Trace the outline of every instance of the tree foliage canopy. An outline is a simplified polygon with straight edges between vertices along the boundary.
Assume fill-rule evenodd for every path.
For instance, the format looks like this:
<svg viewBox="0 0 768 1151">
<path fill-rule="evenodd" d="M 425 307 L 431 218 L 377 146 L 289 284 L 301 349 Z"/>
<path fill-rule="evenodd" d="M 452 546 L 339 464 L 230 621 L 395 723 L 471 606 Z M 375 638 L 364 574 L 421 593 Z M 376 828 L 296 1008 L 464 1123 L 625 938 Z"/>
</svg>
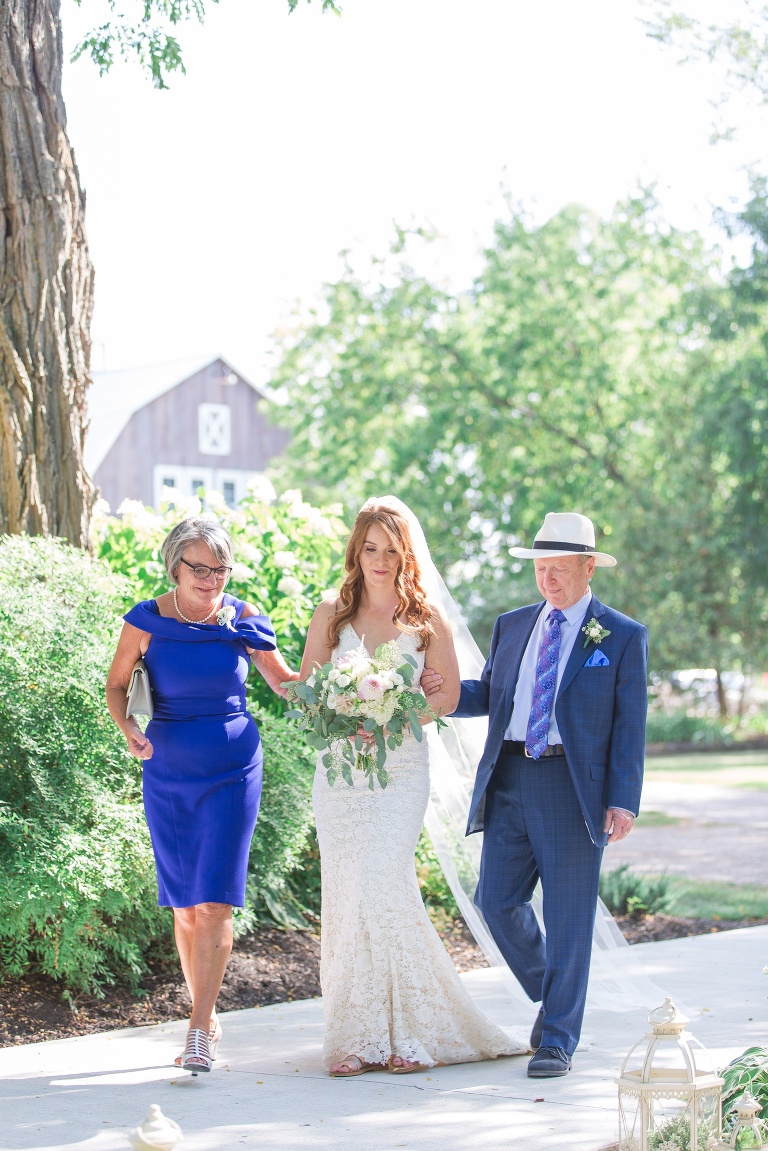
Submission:
<svg viewBox="0 0 768 1151">
<path fill-rule="evenodd" d="M 289 397 L 278 413 L 295 431 L 282 476 L 311 485 L 326 497 L 342 492 L 351 511 L 370 494 L 393 491 L 412 505 L 422 520 L 439 565 L 456 589 L 483 638 L 496 613 L 536 597 L 529 565 L 510 562 L 507 547 L 533 535 L 546 511 L 568 508 L 588 513 L 597 525 L 600 547 L 620 554 L 621 567 L 595 580 L 595 592 L 651 624 L 655 667 L 753 665 L 766 654 L 757 619 L 768 618 L 760 556 L 768 525 L 759 487 L 763 480 L 760 371 L 765 315 L 760 278 L 741 271 L 724 284 L 698 236 L 665 226 L 652 195 L 643 193 L 619 205 L 608 220 L 571 206 L 538 226 L 517 212 L 498 224 L 480 274 L 469 292 L 454 295 L 418 274 L 408 260 L 409 236 L 400 232 L 389 257 L 358 273 L 349 259 L 341 279 L 325 288 L 321 307 L 280 338 L 280 362 L 273 380 Z M 762 258 L 765 203 L 755 202 L 740 223 L 756 236 L 756 261 Z M 751 322 L 732 319 L 743 307 Z"/>
<path fill-rule="evenodd" d="M 96 65 L 101 75 L 109 71 L 117 56 L 136 60 L 149 75 L 155 88 L 167 88 L 166 78 L 175 71 L 185 72 L 181 45 L 175 33 L 179 26 L 192 20 L 202 23 L 206 12 L 206 0 L 129 0 L 118 8 L 117 0 L 101 0 L 105 16 L 78 44 L 73 55 L 74 61 L 87 54 Z M 340 12 L 335 0 L 321 0 L 323 11 Z M 299 6 L 300 0 L 286 0 L 291 13 Z M 79 7 L 90 4 L 93 0 L 74 0 Z M 218 4 L 221 0 L 207 0 L 211 4 Z"/>
</svg>

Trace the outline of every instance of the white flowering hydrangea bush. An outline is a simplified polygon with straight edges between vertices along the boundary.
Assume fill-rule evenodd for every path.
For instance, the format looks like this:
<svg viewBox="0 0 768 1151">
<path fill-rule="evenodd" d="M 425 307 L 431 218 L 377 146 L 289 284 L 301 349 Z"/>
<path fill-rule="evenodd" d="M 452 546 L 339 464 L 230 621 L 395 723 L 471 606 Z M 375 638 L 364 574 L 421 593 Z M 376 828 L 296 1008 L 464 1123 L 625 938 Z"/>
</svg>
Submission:
<svg viewBox="0 0 768 1151">
<path fill-rule="evenodd" d="M 124 501 L 114 517 L 103 504 L 98 507 L 93 522 L 94 545 L 99 555 L 129 581 L 126 608 L 136 601 L 151 598 L 168 589 L 168 580 L 159 554 L 164 537 L 181 518 L 209 514 L 226 528 L 234 542 L 235 566 L 226 590 L 271 617 L 281 651 L 290 665 L 298 669 L 311 615 L 322 598 L 339 588 L 343 575 L 343 558 L 348 530 L 342 520 L 340 504 L 321 510 L 304 501 L 299 490 L 289 490 L 278 496 L 269 481 L 261 477 L 253 481 L 245 498 L 234 509 L 227 506 L 219 492 L 203 493 L 198 497 L 180 498 L 167 488 L 168 501 L 156 512 L 136 501 Z M 263 712 L 283 714 L 284 704 L 254 673 L 249 679 L 249 702 Z"/>
</svg>

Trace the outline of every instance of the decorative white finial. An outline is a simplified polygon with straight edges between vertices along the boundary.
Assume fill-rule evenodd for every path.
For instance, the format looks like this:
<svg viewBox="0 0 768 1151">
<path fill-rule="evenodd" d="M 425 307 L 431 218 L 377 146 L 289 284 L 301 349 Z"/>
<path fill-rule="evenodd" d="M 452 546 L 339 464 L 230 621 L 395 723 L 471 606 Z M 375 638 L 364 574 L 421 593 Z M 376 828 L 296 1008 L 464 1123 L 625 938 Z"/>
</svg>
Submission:
<svg viewBox="0 0 768 1151">
<path fill-rule="evenodd" d="M 658 1035 L 671 1034 L 678 1034 L 682 1032 L 690 1021 L 685 1015 L 676 1008 L 671 998 L 667 997 L 662 1005 L 651 1012 L 648 1017 L 648 1021 L 653 1027 L 654 1032 Z"/>
<path fill-rule="evenodd" d="M 182 1136 L 181 1128 L 176 1122 L 164 1116 L 159 1105 L 155 1104 L 150 1106 L 148 1114 L 143 1123 L 129 1134 L 129 1138 L 134 1151 L 173 1151 Z"/>
</svg>

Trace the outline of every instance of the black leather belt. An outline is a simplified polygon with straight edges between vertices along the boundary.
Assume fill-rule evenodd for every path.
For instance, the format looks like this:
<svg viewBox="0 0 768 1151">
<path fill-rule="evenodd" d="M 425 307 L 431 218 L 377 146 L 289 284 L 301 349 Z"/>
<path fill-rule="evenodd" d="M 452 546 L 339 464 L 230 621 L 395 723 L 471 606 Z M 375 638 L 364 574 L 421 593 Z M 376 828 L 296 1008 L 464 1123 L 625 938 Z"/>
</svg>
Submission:
<svg viewBox="0 0 768 1151">
<path fill-rule="evenodd" d="M 523 756 L 527 758 L 533 758 L 527 750 L 524 741 L 503 740 L 503 751 L 508 754 Z M 562 744 L 547 745 L 540 758 L 546 757 L 565 756 L 565 751 Z"/>
</svg>

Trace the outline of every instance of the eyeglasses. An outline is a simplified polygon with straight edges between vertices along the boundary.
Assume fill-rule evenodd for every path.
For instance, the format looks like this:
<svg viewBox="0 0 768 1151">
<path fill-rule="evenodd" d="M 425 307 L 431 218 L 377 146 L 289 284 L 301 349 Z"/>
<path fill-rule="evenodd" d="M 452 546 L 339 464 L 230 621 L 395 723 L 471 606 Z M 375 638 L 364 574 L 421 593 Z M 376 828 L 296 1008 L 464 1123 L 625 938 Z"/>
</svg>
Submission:
<svg viewBox="0 0 768 1151">
<path fill-rule="evenodd" d="M 200 564 L 196 565 L 188 562 L 181 557 L 181 563 L 193 570 L 195 577 L 199 579 L 208 579 L 212 574 L 218 582 L 227 579 L 231 573 L 232 568 L 228 566 L 221 566 L 213 568 L 209 566 Z"/>
</svg>

